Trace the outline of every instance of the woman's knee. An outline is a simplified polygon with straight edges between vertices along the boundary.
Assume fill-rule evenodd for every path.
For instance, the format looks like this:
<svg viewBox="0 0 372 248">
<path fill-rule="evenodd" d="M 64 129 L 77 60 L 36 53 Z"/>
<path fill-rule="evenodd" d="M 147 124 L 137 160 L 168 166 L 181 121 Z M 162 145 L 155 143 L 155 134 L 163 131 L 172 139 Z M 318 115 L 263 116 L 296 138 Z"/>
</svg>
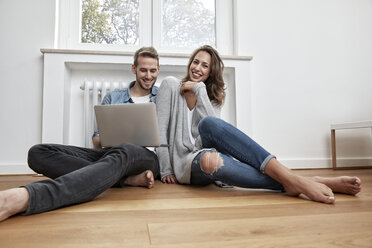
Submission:
<svg viewBox="0 0 372 248">
<path fill-rule="evenodd" d="M 198 126 L 199 133 L 202 133 L 206 131 L 211 129 L 214 125 L 215 123 L 217 118 L 215 118 L 217 117 L 207 116 L 203 118 L 200 122 Z"/>
<path fill-rule="evenodd" d="M 223 160 L 221 156 L 218 152 L 206 152 L 201 156 L 200 163 L 201 169 L 206 173 L 212 174 L 213 173 L 219 170 L 223 165 Z"/>
<path fill-rule="evenodd" d="M 198 129 L 200 134 L 207 133 L 211 133 L 214 135 L 217 133 L 225 132 L 224 131 L 227 123 L 221 119 L 216 117 L 210 116 L 206 116 L 208 117 L 204 117 L 200 122 L 198 126 Z"/>
</svg>

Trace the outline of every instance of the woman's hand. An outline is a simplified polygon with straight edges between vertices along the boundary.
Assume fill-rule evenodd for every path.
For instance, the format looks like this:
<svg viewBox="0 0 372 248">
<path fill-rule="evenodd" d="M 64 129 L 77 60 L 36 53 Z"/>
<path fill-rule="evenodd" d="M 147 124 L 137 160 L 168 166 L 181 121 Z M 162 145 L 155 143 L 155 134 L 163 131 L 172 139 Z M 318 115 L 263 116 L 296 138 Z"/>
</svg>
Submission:
<svg viewBox="0 0 372 248">
<path fill-rule="evenodd" d="M 178 183 L 176 178 L 174 174 L 171 174 L 166 176 L 162 179 L 163 184 L 164 183 L 172 184 L 176 184 Z"/>
<path fill-rule="evenodd" d="M 180 90 L 180 94 L 182 95 L 187 91 L 191 91 L 194 86 L 198 83 L 200 82 L 186 81 L 188 82 L 182 82 Z"/>
</svg>

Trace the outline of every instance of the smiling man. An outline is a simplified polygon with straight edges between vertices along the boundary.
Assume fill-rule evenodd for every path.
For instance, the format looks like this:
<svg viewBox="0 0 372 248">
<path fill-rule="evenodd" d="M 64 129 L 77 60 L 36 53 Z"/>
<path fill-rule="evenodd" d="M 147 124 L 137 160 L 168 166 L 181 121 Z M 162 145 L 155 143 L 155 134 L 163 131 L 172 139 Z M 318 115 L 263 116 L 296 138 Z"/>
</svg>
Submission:
<svg viewBox="0 0 372 248">
<path fill-rule="evenodd" d="M 131 82 L 128 88 L 115 90 L 107 94 L 102 101 L 102 105 L 116 104 L 135 103 L 156 102 L 156 96 L 158 91 L 158 87 L 154 86 L 158 76 L 160 68 L 159 65 L 159 58 L 156 50 L 152 47 L 142 47 L 141 49 L 137 50 L 134 56 L 134 62 L 132 65 L 132 71 L 136 76 L 136 81 Z M 92 136 L 94 148 L 101 148 L 100 138 L 97 129 Z"/>
<path fill-rule="evenodd" d="M 4 220 L 15 214 L 29 215 L 48 211 L 65 206 L 91 201 L 111 186 L 122 187 L 126 185 L 152 188 L 159 173 L 159 163 L 156 154 L 144 147 L 126 143 L 114 147 L 101 149 L 93 149 L 68 145 L 52 144 L 41 144 L 31 147 L 28 154 L 28 163 L 30 168 L 36 172 L 50 178 L 49 180 L 37 181 L 21 187 L 0 191 L 0 221 Z M 158 89 L 154 86 L 159 72 L 159 59 L 156 50 L 151 47 L 144 47 L 135 52 L 132 71 L 136 76 L 136 81 L 132 82 L 128 88 L 114 91 L 106 95 L 101 104 L 117 104 L 150 102 L 155 102 Z M 98 132 L 94 132 L 93 139 L 96 148 L 101 147 Z"/>
</svg>

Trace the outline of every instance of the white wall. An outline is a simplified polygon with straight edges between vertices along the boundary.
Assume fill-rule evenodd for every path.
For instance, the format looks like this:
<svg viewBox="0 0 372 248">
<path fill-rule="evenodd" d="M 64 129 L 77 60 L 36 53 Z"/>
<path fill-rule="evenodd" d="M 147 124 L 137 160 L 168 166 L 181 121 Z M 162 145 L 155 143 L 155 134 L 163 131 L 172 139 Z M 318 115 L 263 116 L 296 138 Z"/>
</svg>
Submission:
<svg viewBox="0 0 372 248">
<path fill-rule="evenodd" d="M 236 6 L 238 55 L 253 55 L 251 66 L 252 98 L 253 113 L 252 117 L 253 136 L 269 150 L 291 167 L 330 167 L 330 134 L 329 127 L 331 123 L 372 120 L 372 0 L 236 0 Z M 371 130 L 362 129 L 358 131 L 337 132 L 338 157 L 344 158 L 372 158 L 372 147 Z"/>
<path fill-rule="evenodd" d="M 48 47 L 53 47 L 54 41 L 54 21 L 55 1 L 51 0 L 13 0 L 11 1 L 0 1 L 0 75 L 0 81 L 2 94 L 0 101 L 0 128 L 1 132 L 0 151 L 0 173 L 5 174 L 8 172 L 28 172 L 26 164 L 27 152 L 30 146 L 41 142 L 42 84 L 42 71 L 43 59 L 39 48 Z"/>
<path fill-rule="evenodd" d="M 329 125 L 332 123 L 372 119 L 372 74 L 371 70 L 372 52 L 372 0 L 235 0 L 236 18 L 236 46 L 237 55 L 253 56 L 250 70 L 252 93 L 246 97 L 252 97 L 252 132 L 254 137 L 268 149 L 291 167 L 330 167 Z M 54 38 L 55 0 L 15 0 L 11 1 L 0 1 L 0 81 L 3 94 L 0 101 L 0 128 L 1 132 L 0 155 L 0 173 L 27 172 L 26 165 L 27 151 L 30 146 L 41 141 L 42 71 L 43 60 L 39 48 L 53 48 Z M 370 130 L 346 131 L 339 136 L 339 157 L 371 158 L 372 149 Z"/>
</svg>

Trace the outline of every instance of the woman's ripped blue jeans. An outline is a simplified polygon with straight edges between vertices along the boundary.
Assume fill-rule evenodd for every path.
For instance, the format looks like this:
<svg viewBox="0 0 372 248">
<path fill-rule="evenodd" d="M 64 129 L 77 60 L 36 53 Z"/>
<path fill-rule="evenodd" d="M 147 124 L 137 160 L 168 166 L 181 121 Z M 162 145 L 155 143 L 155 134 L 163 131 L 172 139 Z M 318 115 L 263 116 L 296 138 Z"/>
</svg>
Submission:
<svg viewBox="0 0 372 248">
<path fill-rule="evenodd" d="M 199 124 L 199 133 L 201 137 L 204 150 L 199 153 L 195 158 L 192 163 L 191 180 L 191 184 L 204 185 L 218 181 L 235 186 L 247 188 L 256 188 L 276 190 L 283 190 L 283 186 L 279 182 L 264 174 L 265 167 L 269 161 L 276 157 L 269 153 L 248 136 L 230 124 L 218 118 L 208 116 L 204 118 Z"/>
</svg>

